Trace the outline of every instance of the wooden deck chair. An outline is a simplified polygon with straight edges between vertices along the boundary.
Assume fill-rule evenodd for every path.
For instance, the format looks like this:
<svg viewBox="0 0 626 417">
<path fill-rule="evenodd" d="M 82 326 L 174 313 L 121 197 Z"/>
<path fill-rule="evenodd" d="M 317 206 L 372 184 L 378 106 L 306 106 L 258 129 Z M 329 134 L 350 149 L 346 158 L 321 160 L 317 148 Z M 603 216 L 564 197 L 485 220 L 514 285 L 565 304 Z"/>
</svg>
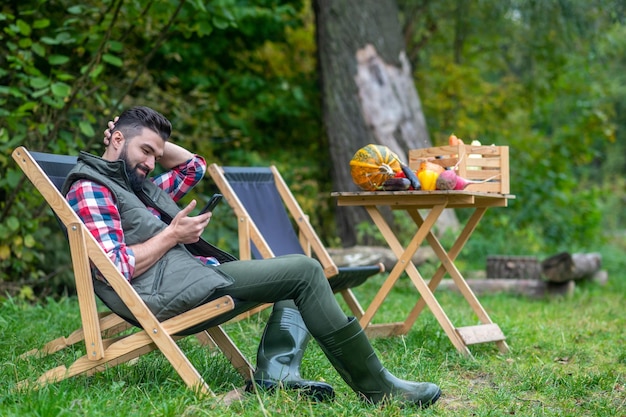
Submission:
<svg viewBox="0 0 626 417">
<path fill-rule="evenodd" d="M 66 201 L 59 191 L 68 172 L 76 164 L 76 157 L 30 152 L 22 146 L 13 151 L 13 158 L 45 199 L 65 229 L 69 242 L 82 326 L 67 337 L 58 337 L 41 348 L 26 352 L 22 357 L 48 355 L 84 340 L 86 353 L 67 367 L 63 365 L 53 368 L 42 374 L 34 385 L 38 386 L 77 375 L 90 375 L 138 357 L 154 350 L 159 350 L 168 360 L 189 388 L 205 394 L 214 395 L 199 373 L 176 343 L 182 337 L 194 334 L 211 341 L 222 351 L 245 380 L 250 379 L 253 368 L 220 325 L 256 305 L 252 303 L 237 303 L 231 297 L 225 296 L 164 321 L 158 321 L 129 283 L 120 273 Z M 96 297 L 92 281 L 91 264 L 98 268 L 137 320 L 134 326 L 112 312 L 98 313 Z M 31 381 L 22 381 L 21 386 L 31 386 Z"/>
<path fill-rule="evenodd" d="M 253 257 L 258 259 L 297 253 L 315 257 L 319 260 L 334 292 L 340 293 L 353 314 L 360 319 L 364 311 L 351 289 L 363 283 L 370 277 L 384 271 L 383 263 L 374 265 L 350 267 L 337 267 L 310 223 L 308 219 L 275 166 L 265 167 L 222 167 L 212 163 L 209 167 L 209 173 L 237 217 L 238 223 L 240 259 L 249 259 Z"/>
</svg>

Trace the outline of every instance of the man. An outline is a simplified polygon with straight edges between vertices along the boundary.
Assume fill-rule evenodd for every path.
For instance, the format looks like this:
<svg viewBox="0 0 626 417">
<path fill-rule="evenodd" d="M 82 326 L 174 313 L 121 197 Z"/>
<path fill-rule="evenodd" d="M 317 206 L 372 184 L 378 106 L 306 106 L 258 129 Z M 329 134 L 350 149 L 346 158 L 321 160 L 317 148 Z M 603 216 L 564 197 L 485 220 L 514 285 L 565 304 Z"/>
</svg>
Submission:
<svg viewBox="0 0 626 417">
<path fill-rule="evenodd" d="M 162 115 L 147 107 L 136 107 L 123 112 L 112 131 L 102 158 L 81 152 L 77 165 L 68 176 L 63 188 L 67 200 L 114 263 L 159 320 L 164 320 L 221 296 L 228 295 L 243 301 L 278 303 L 273 313 L 280 316 L 265 329 L 264 340 L 276 336 L 272 331 L 282 327 L 295 328 L 294 322 L 301 323 L 318 342 L 326 355 L 348 385 L 365 399 L 374 403 L 393 397 L 410 404 L 428 406 L 439 398 L 441 391 L 435 384 L 405 381 L 395 377 L 382 366 L 358 322 L 346 316 L 338 305 L 321 267 L 317 261 L 302 255 L 292 255 L 263 260 L 240 261 L 202 240 L 200 236 L 211 219 L 211 212 L 195 216 L 190 215 L 196 206 L 195 199 L 181 210 L 175 203 L 203 177 L 206 164 L 202 158 L 168 141 L 172 125 Z M 95 289 L 99 297 L 115 312 L 131 321 L 135 320 L 102 276 L 96 272 Z M 302 381 L 299 377 L 299 362 L 305 339 L 298 336 L 292 354 L 286 354 L 286 360 L 295 359 L 296 365 L 287 367 L 287 378 L 296 388 Z M 280 367 L 271 365 L 264 369 L 257 369 L 254 379 L 272 386 L 282 380 Z M 321 392 L 332 393 L 332 388 L 313 381 L 303 381 L 315 396 Z M 146 182 L 158 162 L 169 171 Z M 289 319 L 285 327 L 280 324 L 285 316 Z M 278 348 L 279 355 L 286 351 Z"/>
</svg>

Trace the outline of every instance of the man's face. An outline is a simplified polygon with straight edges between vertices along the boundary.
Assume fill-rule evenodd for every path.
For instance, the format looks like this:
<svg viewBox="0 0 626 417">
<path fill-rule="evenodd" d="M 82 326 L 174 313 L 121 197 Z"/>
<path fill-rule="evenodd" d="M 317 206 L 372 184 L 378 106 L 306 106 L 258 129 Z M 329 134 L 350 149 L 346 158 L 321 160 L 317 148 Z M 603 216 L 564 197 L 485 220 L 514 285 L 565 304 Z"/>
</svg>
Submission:
<svg viewBox="0 0 626 417">
<path fill-rule="evenodd" d="M 127 172 L 131 186 L 135 192 L 140 190 L 144 181 L 154 169 L 156 162 L 160 159 L 163 154 L 165 142 L 157 133 L 144 127 L 141 134 L 129 139 L 125 139 L 119 158 L 125 162 Z"/>
</svg>

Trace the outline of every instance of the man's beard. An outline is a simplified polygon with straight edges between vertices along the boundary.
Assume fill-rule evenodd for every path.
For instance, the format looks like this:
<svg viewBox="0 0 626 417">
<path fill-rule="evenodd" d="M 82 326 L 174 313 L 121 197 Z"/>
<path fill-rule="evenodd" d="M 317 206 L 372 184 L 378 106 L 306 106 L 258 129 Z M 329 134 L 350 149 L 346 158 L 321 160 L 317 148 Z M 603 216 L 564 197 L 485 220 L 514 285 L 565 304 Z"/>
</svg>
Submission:
<svg viewBox="0 0 626 417">
<path fill-rule="evenodd" d="M 126 171 L 131 189 L 135 192 L 142 190 L 142 186 L 147 176 L 140 174 L 140 171 L 137 165 L 134 168 L 130 169 L 126 163 Z"/>
<path fill-rule="evenodd" d="M 140 168 L 141 164 L 137 164 L 133 167 L 131 167 L 131 164 L 127 157 L 126 151 L 125 147 L 120 155 L 120 159 L 124 161 L 125 165 L 125 169 L 127 176 L 129 180 L 129 184 L 131 188 L 134 192 L 138 192 L 142 190 L 143 184 L 147 177 L 147 169 Z"/>
</svg>

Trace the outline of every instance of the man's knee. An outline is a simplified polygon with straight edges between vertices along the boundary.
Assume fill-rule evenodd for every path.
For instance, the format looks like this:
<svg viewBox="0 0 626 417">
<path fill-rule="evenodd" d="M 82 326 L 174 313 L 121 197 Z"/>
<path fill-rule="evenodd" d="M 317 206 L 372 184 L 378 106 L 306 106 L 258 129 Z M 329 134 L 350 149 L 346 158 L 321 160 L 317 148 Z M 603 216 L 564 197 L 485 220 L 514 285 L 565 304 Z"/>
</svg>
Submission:
<svg viewBox="0 0 626 417">
<path fill-rule="evenodd" d="M 305 255 L 297 254 L 295 255 L 287 255 L 295 265 L 296 268 L 300 270 L 309 271 L 316 273 L 322 273 L 323 275 L 323 270 L 320 262 L 315 259 Z"/>
<path fill-rule="evenodd" d="M 295 255 L 287 255 L 283 257 L 283 260 L 289 264 L 288 269 L 295 275 L 303 278 L 303 280 L 308 281 L 315 280 L 326 281 L 326 279 L 322 266 L 317 260 L 305 255 L 297 254 Z"/>
</svg>

